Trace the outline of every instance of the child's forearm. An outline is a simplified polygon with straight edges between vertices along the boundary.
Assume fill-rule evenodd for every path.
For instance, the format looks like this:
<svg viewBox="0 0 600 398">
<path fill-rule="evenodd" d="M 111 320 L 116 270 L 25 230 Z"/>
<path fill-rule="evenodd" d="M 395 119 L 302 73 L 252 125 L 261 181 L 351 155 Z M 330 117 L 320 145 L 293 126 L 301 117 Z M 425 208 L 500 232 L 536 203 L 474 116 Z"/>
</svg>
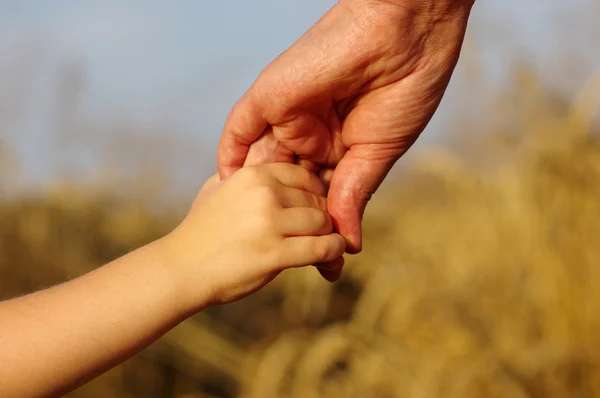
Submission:
<svg viewBox="0 0 600 398">
<path fill-rule="evenodd" d="M 125 360 L 154 341 L 199 308 L 189 308 L 179 296 L 179 287 L 174 275 L 163 261 L 159 243 L 153 243 L 79 278 L 55 287 L 26 296 L 0 303 L 0 397 L 56 396 L 74 388 L 113 366 Z"/>
<path fill-rule="evenodd" d="M 326 210 L 325 188 L 316 176 L 299 166 L 287 163 L 248 167 L 223 182 L 216 175 L 203 186 L 188 215 L 178 227 L 165 237 L 82 277 L 44 291 L 0 303 L 0 398 L 59 396 L 130 357 L 189 316 L 211 304 L 222 304 L 234 301 L 260 289 L 285 269 L 313 264 L 327 264 L 331 271 L 339 271 L 343 265 L 345 238 L 333 232 L 333 223 Z"/>
</svg>

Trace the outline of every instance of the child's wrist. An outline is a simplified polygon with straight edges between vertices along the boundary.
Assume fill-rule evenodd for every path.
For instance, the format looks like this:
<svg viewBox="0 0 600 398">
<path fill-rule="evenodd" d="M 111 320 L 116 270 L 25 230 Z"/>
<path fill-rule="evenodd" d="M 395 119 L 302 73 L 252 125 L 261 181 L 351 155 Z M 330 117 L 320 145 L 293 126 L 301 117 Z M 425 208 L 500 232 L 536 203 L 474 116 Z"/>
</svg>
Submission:
<svg viewBox="0 0 600 398">
<path fill-rule="evenodd" d="M 191 271 L 203 265 L 204 262 L 197 258 L 197 256 L 189 256 L 190 250 L 187 250 L 178 237 L 174 236 L 175 231 L 168 235 L 154 242 L 153 247 L 154 255 L 158 258 L 162 268 L 166 271 L 166 279 L 165 283 L 169 283 L 174 291 L 177 306 L 176 311 L 181 312 L 186 318 L 209 306 L 211 301 L 210 289 L 206 285 L 199 289 L 198 287 L 199 283 L 194 283 L 200 276 L 198 271 L 194 275 L 190 275 Z"/>
</svg>

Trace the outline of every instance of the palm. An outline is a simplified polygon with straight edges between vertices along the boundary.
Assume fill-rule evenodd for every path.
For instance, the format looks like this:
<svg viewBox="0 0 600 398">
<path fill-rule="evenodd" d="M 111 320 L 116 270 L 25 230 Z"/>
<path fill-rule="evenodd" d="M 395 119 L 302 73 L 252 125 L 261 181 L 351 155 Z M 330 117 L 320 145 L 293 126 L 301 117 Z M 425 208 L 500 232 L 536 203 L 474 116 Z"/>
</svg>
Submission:
<svg viewBox="0 0 600 398">
<path fill-rule="evenodd" d="M 340 233 L 347 238 L 351 253 L 361 249 L 360 222 L 365 205 L 399 157 L 411 146 L 437 109 L 457 60 L 467 19 L 444 29 L 446 42 L 433 35 L 429 26 L 416 21 L 412 13 L 401 10 L 390 2 L 381 2 L 376 6 L 365 1 L 350 9 L 351 2 L 340 2 L 297 42 L 266 69 L 232 111 L 225 127 L 220 147 L 219 160 L 221 174 L 224 178 L 243 165 L 279 161 L 291 162 L 298 161 L 315 171 L 320 167 L 335 167 L 328 200 L 329 210 Z"/>
</svg>

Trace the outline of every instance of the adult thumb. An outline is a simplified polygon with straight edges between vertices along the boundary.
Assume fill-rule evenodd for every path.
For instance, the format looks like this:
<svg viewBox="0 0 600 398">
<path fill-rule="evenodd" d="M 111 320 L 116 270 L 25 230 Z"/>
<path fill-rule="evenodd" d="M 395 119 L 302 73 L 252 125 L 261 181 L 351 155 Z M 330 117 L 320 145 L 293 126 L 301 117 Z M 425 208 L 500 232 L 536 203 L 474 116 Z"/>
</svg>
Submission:
<svg viewBox="0 0 600 398">
<path fill-rule="evenodd" d="M 366 206 L 371 198 L 391 169 L 398 157 L 393 155 L 384 156 L 373 145 L 357 145 L 350 148 L 335 168 L 331 182 L 328 197 L 328 211 L 333 220 L 336 231 L 346 239 L 347 245 L 347 253 L 356 254 L 362 250 L 362 232 L 361 223 Z"/>
</svg>

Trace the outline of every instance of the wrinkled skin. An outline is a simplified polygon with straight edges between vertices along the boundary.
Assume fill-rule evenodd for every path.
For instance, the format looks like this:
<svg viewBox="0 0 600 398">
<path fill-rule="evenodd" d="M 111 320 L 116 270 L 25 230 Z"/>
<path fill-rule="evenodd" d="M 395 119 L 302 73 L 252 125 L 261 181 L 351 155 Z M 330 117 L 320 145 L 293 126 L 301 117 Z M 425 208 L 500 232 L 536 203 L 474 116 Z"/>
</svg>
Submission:
<svg viewBox="0 0 600 398">
<path fill-rule="evenodd" d="M 220 177 L 226 178 L 245 165 L 273 162 L 296 162 L 314 172 L 331 177 L 328 199 L 328 209 L 337 231 L 347 240 L 347 252 L 356 253 L 362 249 L 361 220 L 367 203 L 395 163 L 413 144 L 430 120 L 440 103 L 458 59 L 473 0 L 341 0 L 301 38 L 267 67 L 231 111 L 223 131 L 218 152 Z M 334 171 L 323 174 L 327 168 Z"/>
</svg>

